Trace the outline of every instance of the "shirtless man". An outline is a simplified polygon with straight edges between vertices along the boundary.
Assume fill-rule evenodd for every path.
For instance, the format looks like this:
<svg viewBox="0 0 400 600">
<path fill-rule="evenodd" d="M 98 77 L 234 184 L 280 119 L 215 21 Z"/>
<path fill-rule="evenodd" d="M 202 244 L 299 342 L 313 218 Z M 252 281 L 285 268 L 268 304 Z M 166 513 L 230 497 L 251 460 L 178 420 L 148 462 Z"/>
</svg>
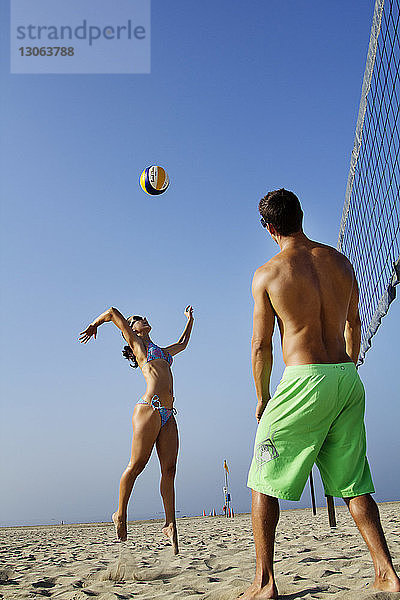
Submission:
<svg viewBox="0 0 400 600">
<path fill-rule="evenodd" d="M 370 495 L 374 490 L 366 455 L 364 420 L 364 389 L 355 367 L 360 349 L 360 319 L 358 309 L 358 290 L 352 266 L 346 257 L 330 247 L 308 239 L 302 230 L 302 211 L 297 197 L 291 192 L 281 189 L 267 194 L 259 203 L 262 224 L 280 248 L 280 252 L 255 272 L 253 281 L 254 313 L 252 345 L 252 365 L 257 397 L 256 417 L 259 423 L 247 485 L 252 489 L 252 521 L 256 552 L 256 571 L 254 581 L 240 599 L 276 599 L 278 594 L 273 572 L 273 558 L 275 534 L 279 516 L 278 498 L 298 501 L 315 461 L 320 471 L 326 495 L 343 498 L 370 551 L 375 569 L 374 589 L 394 592 L 400 591 L 400 581 L 394 570 L 380 521 L 377 505 Z M 276 319 L 279 326 L 286 369 L 274 396 L 270 397 L 269 387 L 272 364 L 272 336 Z"/>
</svg>

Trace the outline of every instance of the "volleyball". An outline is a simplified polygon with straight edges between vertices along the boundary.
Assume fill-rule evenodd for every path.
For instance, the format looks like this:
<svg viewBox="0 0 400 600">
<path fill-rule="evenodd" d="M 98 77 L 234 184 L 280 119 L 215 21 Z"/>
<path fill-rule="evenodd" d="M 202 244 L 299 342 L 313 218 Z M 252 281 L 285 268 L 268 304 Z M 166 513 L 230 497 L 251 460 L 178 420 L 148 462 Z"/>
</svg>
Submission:
<svg viewBox="0 0 400 600">
<path fill-rule="evenodd" d="M 169 178 L 167 173 L 163 167 L 153 165 L 146 168 L 142 173 L 140 177 L 140 186 L 147 194 L 152 195 L 158 195 L 164 193 L 167 189 L 169 185 Z"/>
</svg>

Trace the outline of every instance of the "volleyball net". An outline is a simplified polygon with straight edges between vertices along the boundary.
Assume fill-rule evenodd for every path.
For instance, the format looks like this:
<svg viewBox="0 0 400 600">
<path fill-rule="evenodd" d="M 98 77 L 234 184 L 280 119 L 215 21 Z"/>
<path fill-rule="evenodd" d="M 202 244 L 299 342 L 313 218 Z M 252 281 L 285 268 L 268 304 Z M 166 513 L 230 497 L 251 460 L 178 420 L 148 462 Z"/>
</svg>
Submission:
<svg viewBox="0 0 400 600">
<path fill-rule="evenodd" d="M 353 264 L 360 289 L 361 347 L 358 365 L 364 362 L 366 352 L 371 346 L 371 341 L 396 294 L 396 286 L 400 280 L 400 179 L 399 158 L 400 146 L 399 123 L 400 97 L 400 0 L 376 0 L 367 59 L 362 88 L 361 98 L 338 242 L 338 249 L 346 255 Z"/>
</svg>

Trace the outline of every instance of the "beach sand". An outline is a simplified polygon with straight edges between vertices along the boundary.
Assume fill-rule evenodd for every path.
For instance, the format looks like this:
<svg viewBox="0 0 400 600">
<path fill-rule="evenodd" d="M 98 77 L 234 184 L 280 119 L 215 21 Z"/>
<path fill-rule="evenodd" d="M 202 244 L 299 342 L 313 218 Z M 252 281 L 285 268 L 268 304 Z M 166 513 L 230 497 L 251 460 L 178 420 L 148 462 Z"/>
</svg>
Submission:
<svg viewBox="0 0 400 600">
<path fill-rule="evenodd" d="M 234 600 L 251 582 L 254 571 L 254 550 L 251 531 L 250 515 L 244 514 L 231 519 L 220 517 L 179 518 L 180 554 L 174 557 L 168 540 L 161 535 L 162 521 L 129 522 L 127 543 L 115 543 L 113 524 L 99 524 L 1 528 L 0 598 L 6 600 L 47 597 L 62 600 L 173 599 Z M 281 600 L 329 599 L 334 600 L 399 600 L 400 593 L 390 594 L 365 589 L 365 585 L 373 580 L 373 567 L 367 550 L 345 507 L 337 509 L 338 528 L 330 530 L 326 509 L 318 509 L 317 517 L 313 517 L 309 509 L 283 511 L 278 529 L 276 552 L 276 572 Z M 400 572 L 400 502 L 380 504 L 381 517 L 396 568 Z"/>
</svg>

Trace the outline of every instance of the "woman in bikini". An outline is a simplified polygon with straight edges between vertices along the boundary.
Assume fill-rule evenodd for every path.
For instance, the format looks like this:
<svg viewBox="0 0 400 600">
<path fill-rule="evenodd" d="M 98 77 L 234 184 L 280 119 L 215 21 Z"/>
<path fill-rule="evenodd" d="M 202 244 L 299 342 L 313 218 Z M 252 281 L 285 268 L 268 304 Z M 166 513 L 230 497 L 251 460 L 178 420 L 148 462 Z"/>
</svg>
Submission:
<svg viewBox="0 0 400 600">
<path fill-rule="evenodd" d="M 118 540 L 123 541 L 127 540 L 127 506 L 135 480 L 147 464 L 155 444 L 161 468 L 161 480 L 160 489 L 166 517 L 163 533 L 169 538 L 173 546 L 174 553 L 178 554 L 178 541 L 175 516 L 175 497 L 174 482 L 178 449 L 178 433 L 174 413 L 173 379 L 171 369 L 172 357 L 185 349 L 188 344 L 194 322 L 192 306 L 187 306 L 184 313 L 188 320 L 185 328 L 178 342 L 162 349 L 151 341 L 149 334 L 152 328 L 145 317 L 133 316 L 127 319 L 115 308 L 110 308 L 94 320 L 80 335 L 80 343 L 87 343 L 92 336 L 96 339 L 98 327 L 106 322 L 112 321 L 120 330 L 128 345 L 124 347 L 123 354 L 131 363 L 132 368 L 140 367 L 146 381 L 147 388 L 145 393 L 136 404 L 133 413 L 133 436 L 131 456 L 129 463 L 122 476 L 120 481 L 118 510 L 112 516 Z"/>
</svg>

